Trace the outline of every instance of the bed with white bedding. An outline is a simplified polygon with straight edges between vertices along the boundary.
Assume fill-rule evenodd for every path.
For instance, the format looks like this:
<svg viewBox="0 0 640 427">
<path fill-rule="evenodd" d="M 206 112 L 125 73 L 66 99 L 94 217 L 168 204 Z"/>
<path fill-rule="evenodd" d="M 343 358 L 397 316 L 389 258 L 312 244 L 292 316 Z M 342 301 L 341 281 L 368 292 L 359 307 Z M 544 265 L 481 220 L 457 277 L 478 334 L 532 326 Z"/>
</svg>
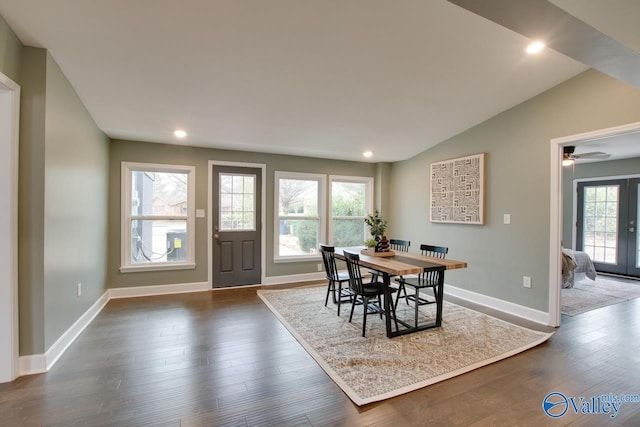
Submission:
<svg viewBox="0 0 640 427">
<path fill-rule="evenodd" d="M 586 276 L 592 280 L 596 279 L 597 275 L 594 264 L 588 254 L 582 251 L 575 251 L 570 249 L 562 248 L 562 270 L 563 288 L 572 288 L 576 280 L 580 280 L 581 278 Z"/>
</svg>

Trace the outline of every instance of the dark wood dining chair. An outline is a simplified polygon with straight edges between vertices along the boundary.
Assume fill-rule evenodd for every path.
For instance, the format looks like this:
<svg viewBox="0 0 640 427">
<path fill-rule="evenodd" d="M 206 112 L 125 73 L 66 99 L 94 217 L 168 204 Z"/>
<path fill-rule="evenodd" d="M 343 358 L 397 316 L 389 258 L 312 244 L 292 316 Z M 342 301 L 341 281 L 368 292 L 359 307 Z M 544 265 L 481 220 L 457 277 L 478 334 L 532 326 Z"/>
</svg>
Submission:
<svg viewBox="0 0 640 427">
<path fill-rule="evenodd" d="M 322 255 L 327 280 L 328 280 L 327 292 L 325 300 L 325 307 L 328 303 L 329 295 L 332 294 L 334 304 L 337 304 L 337 315 L 340 316 L 340 306 L 342 302 L 351 302 L 353 294 L 349 287 L 343 288 L 342 283 L 349 283 L 349 276 L 347 272 L 340 272 L 337 268 L 335 258 L 335 247 L 328 245 L 320 244 L 320 251 Z"/>
<path fill-rule="evenodd" d="M 379 314 L 381 318 L 385 312 L 383 307 L 384 285 L 383 283 L 375 281 L 368 283 L 364 283 L 360 267 L 360 259 L 358 254 L 344 251 L 345 259 L 349 276 L 349 287 L 354 294 L 349 321 L 351 322 L 356 305 L 363 305 L 363 321 L 362 336 L 365 337 L 367 316 L 370 314 Z M 399 328 L 396 321 L 396 329 Z M 393 309 L 393 304 L 389 306 Z"/>
<path fill-rule="evenodd" d="M 398 293 L 396 300 L 396 306 L 400 298 L 404 298 L 409 306 L 409 300 L 413 302 L 415 309 L 416 324 L 417 324 L 418 306 L 436 303 L 438 299 L 438 285 L 441 271 L 429 271 L 421 273 L 416 277 L 407 277 L 407 278 L 400 276 L 394 280 L 399 284 Z M 420 247 L 422 255 L 443 259 L 445 258 L 448 251 L 448 247 L 437 246 L 422 244 Z M 420 289 L 432 288 L 434 300 L 427 299 L 420 296 Z M 414 288 L 414 293 L 407 294 L 406 287 Z M 404 292 L 405 296 L 401 297 L 400 292 Z"/>
</svg>

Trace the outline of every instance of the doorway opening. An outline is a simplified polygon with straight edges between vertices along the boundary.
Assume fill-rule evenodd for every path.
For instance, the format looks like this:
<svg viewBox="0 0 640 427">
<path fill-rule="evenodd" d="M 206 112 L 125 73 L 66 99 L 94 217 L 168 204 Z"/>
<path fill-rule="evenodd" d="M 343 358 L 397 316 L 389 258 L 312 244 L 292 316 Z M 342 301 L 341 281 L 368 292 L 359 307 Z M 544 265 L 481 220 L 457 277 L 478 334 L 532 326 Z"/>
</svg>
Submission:
<svg viewBox="0 0 640 427">
<path fill-rule="evenodd" d="M 640 122 L 559 138 L 551 139 L 550 162 L 550 233 L 549 264 L 549 326 L 560 326 L 561 316 L 561 302 L 560 298 L 561 288 L 561 259 L 563 219 L 562 204 L 563 197 L 562 184 L 562 162 L 564 146 L 578 146 L 590 141 L 615 137 L 640 132 Z"/>
</svg>

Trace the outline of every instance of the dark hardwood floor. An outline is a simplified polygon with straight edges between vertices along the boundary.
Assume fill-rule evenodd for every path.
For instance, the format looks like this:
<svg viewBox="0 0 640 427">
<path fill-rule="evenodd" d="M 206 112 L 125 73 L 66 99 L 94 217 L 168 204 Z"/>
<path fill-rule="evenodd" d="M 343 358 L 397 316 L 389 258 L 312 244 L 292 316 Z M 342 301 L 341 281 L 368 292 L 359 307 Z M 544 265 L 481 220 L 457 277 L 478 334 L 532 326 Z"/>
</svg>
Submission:
<svg viewBox="0 0 640 427">
<path fill-rule="evenodd" d="M 542 400 L 549 392 L 558 391 L 570 396 L 589 398 L 606 394 L 640 394 L 640 298 L 573 317 L 564 317 L 562 326 L 547 343 L 507 359 L 454 378 L 396 398 L 362 407 L 354 405 L 278 321 L 256 295 L 256 288 L 248 288 L 151 297 L 112 300 L 47 374 L 22 377 L 11 383 L 0 385 L 0 426 L 413 426 L 440 425 L 445 426 L 640 425 L 640 403 L 624 403 L 615 419 L 602 415 L 567 414 L 555 421 L 543 413 Z"/>
</svg>

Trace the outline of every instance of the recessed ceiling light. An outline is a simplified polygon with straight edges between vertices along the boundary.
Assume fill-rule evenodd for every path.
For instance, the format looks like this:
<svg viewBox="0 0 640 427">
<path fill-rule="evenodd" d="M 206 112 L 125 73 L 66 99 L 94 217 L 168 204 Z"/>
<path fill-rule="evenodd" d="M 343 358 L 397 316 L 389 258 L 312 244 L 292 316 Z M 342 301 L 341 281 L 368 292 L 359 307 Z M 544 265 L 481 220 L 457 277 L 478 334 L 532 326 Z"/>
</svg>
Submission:
<svg viewBox="0 0 640 427">
<path fill-rule="evenodd" d="M 526 48 L 526 52 L 529 54 L 535 54 L 540 52 L 545 46 L 546 45 L 542 42 L 538 41 L 532 43 Z"/>
<path fill-rule="evenodd" d="M 174 135 L 178 138 L 184 138 L 188 135 L 187 134 L 184 130 L 176 130 L 175 132 L 174 130 Z"/>
<path fill-rule="evenodd" d="M 365 151 L 363 154 L 363 155 L 365 158 L 369 158 L 372 157 L 373 154 L 372 151 Z"/>
</svg>

